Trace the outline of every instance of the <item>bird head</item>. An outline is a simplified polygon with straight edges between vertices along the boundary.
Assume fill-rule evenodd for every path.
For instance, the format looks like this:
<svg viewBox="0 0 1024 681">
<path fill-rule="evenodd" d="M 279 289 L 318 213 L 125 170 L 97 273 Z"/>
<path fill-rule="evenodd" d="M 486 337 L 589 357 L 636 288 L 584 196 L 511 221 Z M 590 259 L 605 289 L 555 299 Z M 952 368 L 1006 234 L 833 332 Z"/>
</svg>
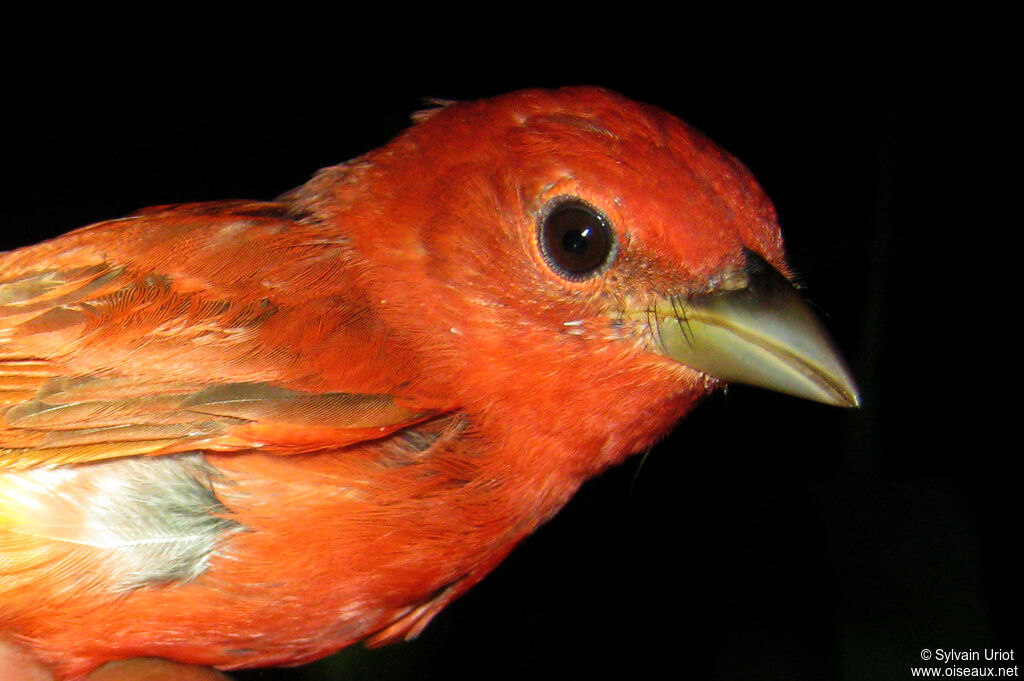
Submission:
<svg viewBox="0 0 1024 681">
<path fill-rule="evenodd" d="M 478 396 L 506 412 L 518 403 L 532 405 L 531 431 L 576 427 L 584 434 L 591 418 L 607 433 L 663 432 L 701 396 L 726 382 L 747 383 L 834 405 L 857 406 L 857 390 L 831 340 L 790 281 L 775 210 L 749 170 L 687 124 L 658 108 L 639 104 L 602 89 L 582 88 L 524 91 L 480 101 L 448 104 L 418 115 L 418 123 L 387 146 L 314 179 L 310 193 L 323 203 L 314 207 L 344 223 L 348 206 L 365 212 L 350 221 L 376 226 L 353 236 L 357 253 L 370 254 L 382 300 L 394 301 L 391 312 L 436 329 L 430 337 L 447 339 L 443 347 L 428 348 L 433 361 L 446 356 L 451 370 L 442 373 L 440 391 L 463 385 L 468 399 Z M 606 446 L 635 451 L 646 439 Z M 652 414 L 664 414 L 664 427 L 650 428 Z"/>
</svg>

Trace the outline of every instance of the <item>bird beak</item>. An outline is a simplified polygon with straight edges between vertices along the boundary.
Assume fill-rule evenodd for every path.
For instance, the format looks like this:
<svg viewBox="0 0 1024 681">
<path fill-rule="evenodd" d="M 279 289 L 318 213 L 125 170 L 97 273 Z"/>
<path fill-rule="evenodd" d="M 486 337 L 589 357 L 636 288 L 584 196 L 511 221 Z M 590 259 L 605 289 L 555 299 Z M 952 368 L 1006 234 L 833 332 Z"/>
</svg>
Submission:
<svg viewBox="0 0 1024 681">
<path fill-rule="evenodd" d="M 723 284 L 708 292 L 686 297 L 675 297 L 658 301 L 651 322 L 665 355 L 687 366 L 727 382 L 745 383 L 841 407 L 859 407 L 859 397 L 855 383 L 831 339 L 807 304 L 788 280 L 757 254 L 748 253 L 747 268 L 723 278 Z"/>
</svg>

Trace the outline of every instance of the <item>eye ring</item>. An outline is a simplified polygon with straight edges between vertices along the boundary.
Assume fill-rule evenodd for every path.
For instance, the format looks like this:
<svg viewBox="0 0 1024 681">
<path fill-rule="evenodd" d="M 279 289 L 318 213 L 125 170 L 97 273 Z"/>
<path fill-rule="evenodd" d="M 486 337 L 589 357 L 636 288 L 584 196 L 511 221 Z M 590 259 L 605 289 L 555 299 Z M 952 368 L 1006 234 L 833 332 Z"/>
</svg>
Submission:
<svg viewBox="0 0 1024 681">
<path fill-rule="evenodd" d="M 561 277 L 570 281 L 583 281 L 602 274 L 614 261 L 617 251 L 617 239 L 610 222 L 602 212 L 577 197 L 568 196 L 554 199 L 547 204 L 539 216 L 537 236 L 539 247 L 548 266 Z"/>
</svg>

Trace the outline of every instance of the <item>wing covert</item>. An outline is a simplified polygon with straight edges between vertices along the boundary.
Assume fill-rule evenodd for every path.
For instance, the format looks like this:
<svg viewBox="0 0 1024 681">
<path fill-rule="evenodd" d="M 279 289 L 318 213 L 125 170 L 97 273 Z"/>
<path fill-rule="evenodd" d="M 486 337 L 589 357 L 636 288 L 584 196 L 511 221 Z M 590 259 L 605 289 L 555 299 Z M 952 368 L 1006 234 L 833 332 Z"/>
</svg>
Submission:
<svg viewBox="0 0 1024 681">
<path fill-rule="evenodd" d="M 435 406 L 419 408 L 393 395 L 390 388 L 404 383 L 404 377 L 386 375 L 409 365 L 379 351 L 387 333 L 359 292 L 357 261 L 346 248 L 343 234 L 327 238 L 289 220 L 281 204 L 228 202 L 147 209 L 134 216 L 86 227 L 48 242 L 0 255 L 0 469 L 87 462 L 126 456 L 165 454 L 197 450 L 228 452 L 258 449 L 283 454 L 323 450 L 383 436 L 442 411 Z"/>
</svg>

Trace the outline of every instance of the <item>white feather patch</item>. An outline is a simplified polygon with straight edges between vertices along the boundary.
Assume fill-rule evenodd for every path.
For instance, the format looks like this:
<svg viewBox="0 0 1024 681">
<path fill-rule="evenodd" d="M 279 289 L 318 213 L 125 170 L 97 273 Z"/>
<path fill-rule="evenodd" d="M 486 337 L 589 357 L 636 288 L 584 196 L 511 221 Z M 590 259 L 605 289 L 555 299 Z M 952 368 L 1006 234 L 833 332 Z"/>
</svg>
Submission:
<svg viewBox="0 0 1024 681">
<path fill-rule="evenodd" d="M 0 506 L 8 520 L 0 530 L 82 548 L 101 560 L 104 584 L 114 591 L 125 591 L 150 584 L 194 580 L 207 568 L 210 558 L 225 535 L 242 529 L 214 493 L 212 482 L 217 473 L 199 453 L 160 457 L 133 457 L 71 467 L 39 468 L 0 474 Z"/>
</svg>

